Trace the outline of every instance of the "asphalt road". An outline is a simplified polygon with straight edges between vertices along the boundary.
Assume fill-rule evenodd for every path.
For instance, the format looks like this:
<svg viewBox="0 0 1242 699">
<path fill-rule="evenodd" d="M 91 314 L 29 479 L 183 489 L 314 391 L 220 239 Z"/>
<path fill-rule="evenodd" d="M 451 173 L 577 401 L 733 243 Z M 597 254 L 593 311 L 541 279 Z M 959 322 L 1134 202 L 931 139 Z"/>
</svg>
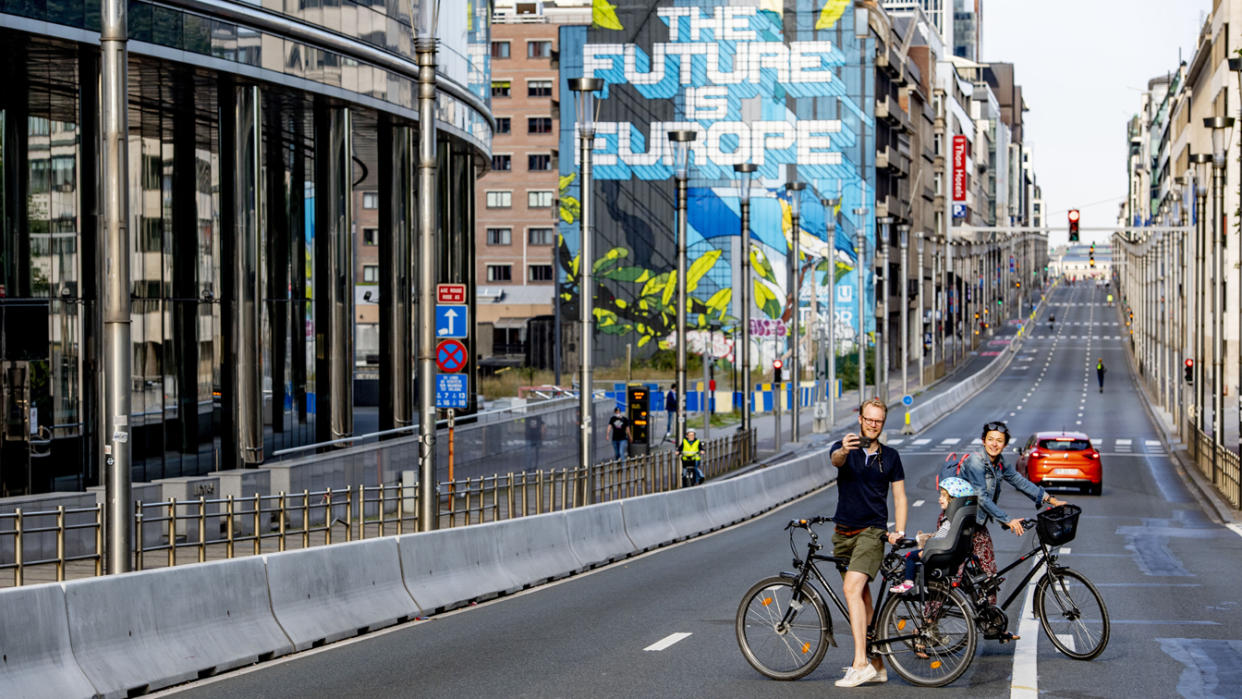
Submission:
<svg viewBox="0 0 1242 699">
<path fill-rule="evenodd" d="M 1107 602 L 1113 626 L 1110 645 L 1098 659 L 1087 663 L 1064 658 L 1037 632 L 1007 646 L 984 640 L 969 672 L 948 689 L 927 690 L 910 687 L 890 672 L 889 684 L 842 691 L 832 685 L 851 655 L 845 633 L 815 673 L 794 683 L 766 680 L 746 664 L 734 641 L 733 620 L 741 595 L 753 581 L 791 566 L 783 525 L 790 517 L 832 513 L 838 493 L 833 486 L 743 525 L 517 595 L 170 690 L 186 697 L 419 696 L 504 697 L 795 697 L 843 692 L 902 696 L 931 693 L 995 697 L 1033 696 L 1013 687 L 1016 666 L 1020 684 L 1052 697 L 1238 697 L 1242 682 L 1242 632 L 1231 627 L 1242 619 L 1238 581 L 1242 536 L 1210 520 L 1180 478 L 1145 411 L 1122 353 L 1125 328 L 1100 287 L 1080 285 L 1053 289 L 1038 326 L 1006 371 L 990 388 L 923 433 L 889 442 L 902 451 L 912 508 L 910 529 L 933 529 L 936 511 L 933 477 L 948 452 L 969 447 L 986 420 L 1008 420 L 1018 445 L 1034 430 L 1083 429 L 1103 453 L 1104 495 L 1065 495 L 1085 508 L 1077 536 L 1061 559 L 1096 582 Z M 1006 562 L 1033 545 L 1034 533 L 1021 540 L 994 527 L 999 561 Z M 1001 504 L 1015 514 L 1034 511 L 1030 502 L 1007 488 Z M 1094 363 L 1102 357 L 1109 369 L 1104 393 L 1097 392 Z M 644 650 L 674 634 L 690 634 L 660 650 Z M 1010 612 L 1012 629 L 1018 628 L 1022 594 Z M 1058 317 L 1054 331 L 1043 320 L 1050 311 Z"/>
</svg>

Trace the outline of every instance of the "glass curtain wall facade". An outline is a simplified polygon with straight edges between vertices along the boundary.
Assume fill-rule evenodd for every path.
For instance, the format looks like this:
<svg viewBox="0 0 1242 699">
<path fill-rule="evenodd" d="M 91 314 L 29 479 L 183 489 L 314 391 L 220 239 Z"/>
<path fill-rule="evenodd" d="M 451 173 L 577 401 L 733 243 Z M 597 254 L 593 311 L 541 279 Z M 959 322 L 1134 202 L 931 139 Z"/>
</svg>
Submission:
<svg viewBox="0 0 1242 699">
<path fill-rule="evenodd" d="M 130 2 L 128 73 L 128 182 L 130 239 L 133 481 L 140 482 L 255 465 L 279 450 L 409 424 L 415 419 L 413 368 L 418 349 L 415 328 L 417 109 L 409 3 L 361 5 L 345 2 L 238 7 L 216 18 L 188 1 L 184 10 Z M 0 450 L 0 496 L 84 488 L 101 482 L 101 275 L 98 3 L 5 2 L 0 6 L 0 182 L 0 398 L 5 412 Z M 437 121 L 439 166 L 438 281 L 468 283 L 473 301 L 473 186 L 490 154 L 491 122 L 487 99 L 490 2 L 442 2 Z M 355 193 L 379 192 L 382 260 L 379 406 L 355 405 L 354 296 Z M 395 380 L 410 382 L 404 391 L 391 390 Z"/>
</svg>

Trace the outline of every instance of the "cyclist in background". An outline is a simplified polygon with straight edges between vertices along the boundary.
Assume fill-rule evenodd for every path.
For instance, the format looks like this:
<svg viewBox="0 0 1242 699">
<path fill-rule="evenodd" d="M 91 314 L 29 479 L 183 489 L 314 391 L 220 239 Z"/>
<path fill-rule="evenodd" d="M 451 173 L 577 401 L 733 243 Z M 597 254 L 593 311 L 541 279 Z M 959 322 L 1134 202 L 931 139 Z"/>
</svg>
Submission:
<svg viewBox="0 0 1242 699">
<path fill-rule="evenodd" d="M 683 487 L 701 484 L 704 480 L 704 475 L 701 469 L 701 442 L 697 437 L 696 431 L 692 428 L 686 431 L 686 436 L 677 450 L 680 454 L 683 468 Z"/>
</svg>

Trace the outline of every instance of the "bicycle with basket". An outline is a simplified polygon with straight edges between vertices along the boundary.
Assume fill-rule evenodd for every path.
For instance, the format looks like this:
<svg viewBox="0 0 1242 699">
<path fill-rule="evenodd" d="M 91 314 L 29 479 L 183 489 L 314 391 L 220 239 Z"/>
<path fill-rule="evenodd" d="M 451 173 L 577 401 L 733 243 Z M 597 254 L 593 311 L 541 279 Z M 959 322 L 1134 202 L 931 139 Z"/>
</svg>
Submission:
<svg viewBox="0 0 1242 699">
<path fill-rule="evenodd" d="M 1035 528 L 1038 545 L 992 575 L 985 573 L 973 553 L 967 555 L 960 574 L 948 582 L 964 592 L 972 605 L 976 626 L 985 639 L 1006 640 L 1009 621 L 1007 611 L 1037 573 L 1044 570 L 1035 587 L 1032 609 L 1049 641 L 1063 654 L 1073 659 L 1090 660 L 1100 655 L 1107 645 L 1110 635 L 1110 622 L 1106 604 L 1097 589 L 1086 576 L 1059 562 L 1057 548 L 1075 539 L 1081 508 L 1069 503 L 1037 513 L 1037 518 L 1023 520 L 1023 529 Z M 1006 574 L 1031 559 L 1036 560 L 1002 604 L 998 605 L 989 600 L 998 592 Z"/>
</svg>

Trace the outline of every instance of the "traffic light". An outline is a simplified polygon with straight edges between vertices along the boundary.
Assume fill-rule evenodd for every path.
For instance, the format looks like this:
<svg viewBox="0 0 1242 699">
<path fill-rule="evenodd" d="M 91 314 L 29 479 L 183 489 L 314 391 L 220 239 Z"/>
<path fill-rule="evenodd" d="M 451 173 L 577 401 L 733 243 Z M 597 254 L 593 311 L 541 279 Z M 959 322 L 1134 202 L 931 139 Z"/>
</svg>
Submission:
<svg viewBox="0 0 1242 699">
<path fill-rule="evenodd" d="M 1079 242 L 1079 219 L 1080 217 L 1079 210 L 1075 209 L 1070 209 L 1068 212 L 1069 238 L 1069 242 Z"/>
<path fill-rule="evenodd" d="M 1193 384 L 1194 379 L 1193 374 L 1194 361 L 1191 357 L 1184 360 L 1184 379 L 1187 384 Z"/>
<path fill-rule="evenodd" d="M 780 383 L 783 364 L 782 360 L 778 359 L 774 359 L 772 363 L 773 371 L 773 377 L 774 383 Z"/>
<path fill-rule="evenodd" d="M 1089 249 L 1089 266 L 1093 268 L 1095 267 L 1094 252 L 1095 247 L 1093 242 Z"/>
</svg>

